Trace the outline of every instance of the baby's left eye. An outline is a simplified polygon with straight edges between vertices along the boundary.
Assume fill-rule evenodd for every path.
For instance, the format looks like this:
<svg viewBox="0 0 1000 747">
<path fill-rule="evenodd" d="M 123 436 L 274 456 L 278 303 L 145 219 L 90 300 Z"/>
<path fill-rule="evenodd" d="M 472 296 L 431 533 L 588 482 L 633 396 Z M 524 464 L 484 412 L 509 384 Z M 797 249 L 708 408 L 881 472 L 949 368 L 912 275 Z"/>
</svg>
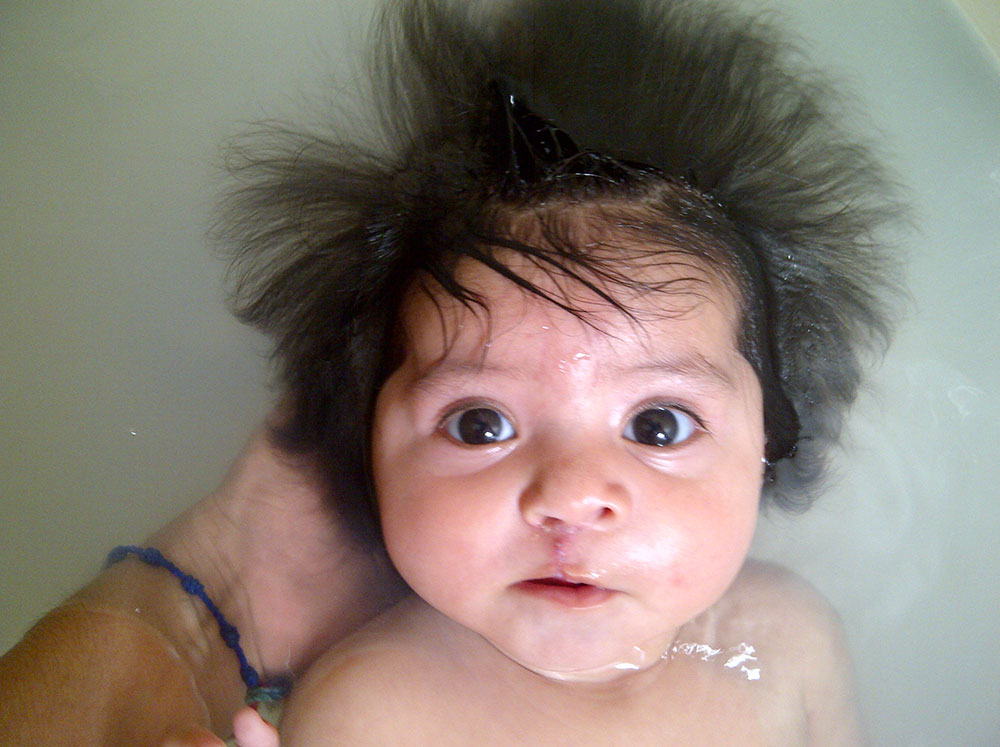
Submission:
<svg viewBox="0 0 1000 747">
<path fill-rule="evenodd" d="M 680 410 L 660 406 L 646 409 L 638 413 L 629 421 L 624 430 L 623 435 L 626 439 L 645 445 L 661 447 L 679 444 L 690 438 L 699 427 L 693 418 Z"/>
</svg>

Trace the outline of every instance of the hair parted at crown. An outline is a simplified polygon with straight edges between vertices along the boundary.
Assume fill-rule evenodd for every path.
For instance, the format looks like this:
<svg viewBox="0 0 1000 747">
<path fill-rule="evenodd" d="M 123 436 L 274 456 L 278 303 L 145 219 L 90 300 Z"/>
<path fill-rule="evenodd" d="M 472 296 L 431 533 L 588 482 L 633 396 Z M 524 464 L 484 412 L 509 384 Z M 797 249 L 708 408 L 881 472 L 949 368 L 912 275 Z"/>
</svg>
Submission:
<svg viewBox="0 0 1000 747">
<path fill-rule="evenodd" d="M 334 121 L 327 133 L 307 134 L 267 127 L 234 150 L 237 188 L 229 197 L 221 234 L 231 248 L 233 303 L 239 317 L 273 334 L 284 379 L 299 399 L 296 426 L 303 442 L 364 462 L 363 451 L 344 451 L 345 439 L 364 440 L 355 422 L 374 395 L 366 382 L 383 363 L 365 362 L 366 347 L 384 338 L 387 297 L 400 294 L 417 258 L 405 249 L 476 201 L 495 199 L 499 184 L 510 181 L 510 161 L 491 153 L 498 90 L 556 129 L 540 133 L 558 149 L 566 132 L 577 152 L 643 167 L 692 187 L 722 210 L 755 254 L 766 277 L 774 370 L 801 424 L 795 455 L 774 465 L 767 493 L 785 507 L 804 505 L 859 386 L 865 353 L 883 345 L 891 328 L 886 299 L 896 287 L 895 264 L 885 245 L 885 229 L 901 214 L 897 191 L 872 151 L 846 124 L 844 100 L 825 76 L 811 69 L 771 21 L 717 2 L 681 0 L 506 0 L 499 2 L 391 0 L 374 26 L 366 132 L 356 136 Z"/>
</svg>

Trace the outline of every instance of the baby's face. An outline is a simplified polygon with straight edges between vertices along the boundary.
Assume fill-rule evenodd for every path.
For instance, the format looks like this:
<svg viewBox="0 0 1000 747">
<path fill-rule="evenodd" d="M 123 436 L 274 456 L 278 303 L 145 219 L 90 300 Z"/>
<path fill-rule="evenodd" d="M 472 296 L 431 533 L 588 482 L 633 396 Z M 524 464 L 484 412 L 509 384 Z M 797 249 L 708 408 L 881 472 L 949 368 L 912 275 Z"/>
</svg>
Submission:
<svg viewBox="0 0 1000 747">
<path fill-rule="evenodd" d="M 377 400 L 373 446 L 374 474 L 387 549 L 401 575 L 424 600 L 529 669 L 559 679 L 603 680 L 654 664 L 669 648 L 679 627 L 717 601 L 740 569 L 754 531 L 760 491 L 764 442 L 761 389 L 750 365 L 736 350 L 737 301 L 726 285 L 692 261 L 680 268 L 664 267 L 649 271 L 657 279 L 677 281 L 670 295 L 622 298 L 643 320 L 638 326 L 582 288 L 572 290 L 574 304 L 596 311 L 597 330 L 473 262 L 460 266 L 462 279 L 489 301 L 490 323 L 448 298 L 437 298 L 444 320 L 424 292 L 412 292 L 402 310 L 405 359 L 384 385 Z M 544 289 L 559 293 L 551 278 L 516 267 Z"/>
</svg>

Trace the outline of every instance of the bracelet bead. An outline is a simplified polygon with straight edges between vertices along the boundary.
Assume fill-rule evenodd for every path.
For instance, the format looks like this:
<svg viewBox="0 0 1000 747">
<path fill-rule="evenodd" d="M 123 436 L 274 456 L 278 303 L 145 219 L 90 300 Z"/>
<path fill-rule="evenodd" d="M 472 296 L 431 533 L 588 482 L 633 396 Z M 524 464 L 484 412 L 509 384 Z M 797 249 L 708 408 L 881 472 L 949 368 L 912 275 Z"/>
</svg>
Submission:
<svg viewBox="0 0 1000 747">
<path fill-rule="evenodd" d="M 289 680 L 277 679 L 262 683 L 259 673 L 249 662 L 239 642 L 240 637 L 237 628 L 227 620 L 221 611 L 208 595 L 203 585 L 199 580 L 183 571 L 170 561 L 157 548 L 145 548 L 133 545 L 122 545 L 113 549 L 108 555 L 105 567 L 109 567 L 131 555 L 135 556 L 148 565 L 165 569 L 178 579 L 185 592 L 201 599 L 218 624 L 221 638 L 237 657 L 239 664 L 241 677 L 247 687 L 246 703 L 251 704 L 279 700 L 287 695 L 291 686 Z"/>
</svg>

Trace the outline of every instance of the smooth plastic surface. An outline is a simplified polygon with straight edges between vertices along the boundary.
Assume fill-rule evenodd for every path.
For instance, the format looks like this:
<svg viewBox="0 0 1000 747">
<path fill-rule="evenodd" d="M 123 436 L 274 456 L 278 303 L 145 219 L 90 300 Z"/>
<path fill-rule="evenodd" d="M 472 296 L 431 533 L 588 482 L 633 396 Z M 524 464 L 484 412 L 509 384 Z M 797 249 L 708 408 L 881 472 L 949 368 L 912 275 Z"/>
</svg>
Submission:
<svg viewBox="0 0 1000 747">
<path fill-rule="evenodd" d="M 356 64 L 373 2 L 201 3 L 155 4 L 86 0 L 54 6 L 14 2 L 0 8 L 0 458 L 0 648 L 10 646 L 34 619 L 98 570 L 109 547 L 140 538 L 211 487 L 270 402 L 263 342 L 228 318 L 221 301 L 219 266 L 204 236 L 218 182 L 218 143 L 250 120 L 274 116 L 310 120 L 326 109 L 315 93 L 337 100 L 328 73 L 344 79 Z M 913 306 L 893 348 L 858 407 L 829 494 L 804 517 L 770 515 L 758 531 L 757 554 L 779 559 L 814 582 L 840 609 L 852 641 L 871 731 L 877 744 L 1000 744 L 1000 618 L 1000 499 L 1000 365 L 1000 68 L 954 6 L 944 0 L 781 0 L 779 4 L 817 62 L 843 75 L 865 100 L 915 201 L 919 233 L 908 241 Z"/>
</svg>

